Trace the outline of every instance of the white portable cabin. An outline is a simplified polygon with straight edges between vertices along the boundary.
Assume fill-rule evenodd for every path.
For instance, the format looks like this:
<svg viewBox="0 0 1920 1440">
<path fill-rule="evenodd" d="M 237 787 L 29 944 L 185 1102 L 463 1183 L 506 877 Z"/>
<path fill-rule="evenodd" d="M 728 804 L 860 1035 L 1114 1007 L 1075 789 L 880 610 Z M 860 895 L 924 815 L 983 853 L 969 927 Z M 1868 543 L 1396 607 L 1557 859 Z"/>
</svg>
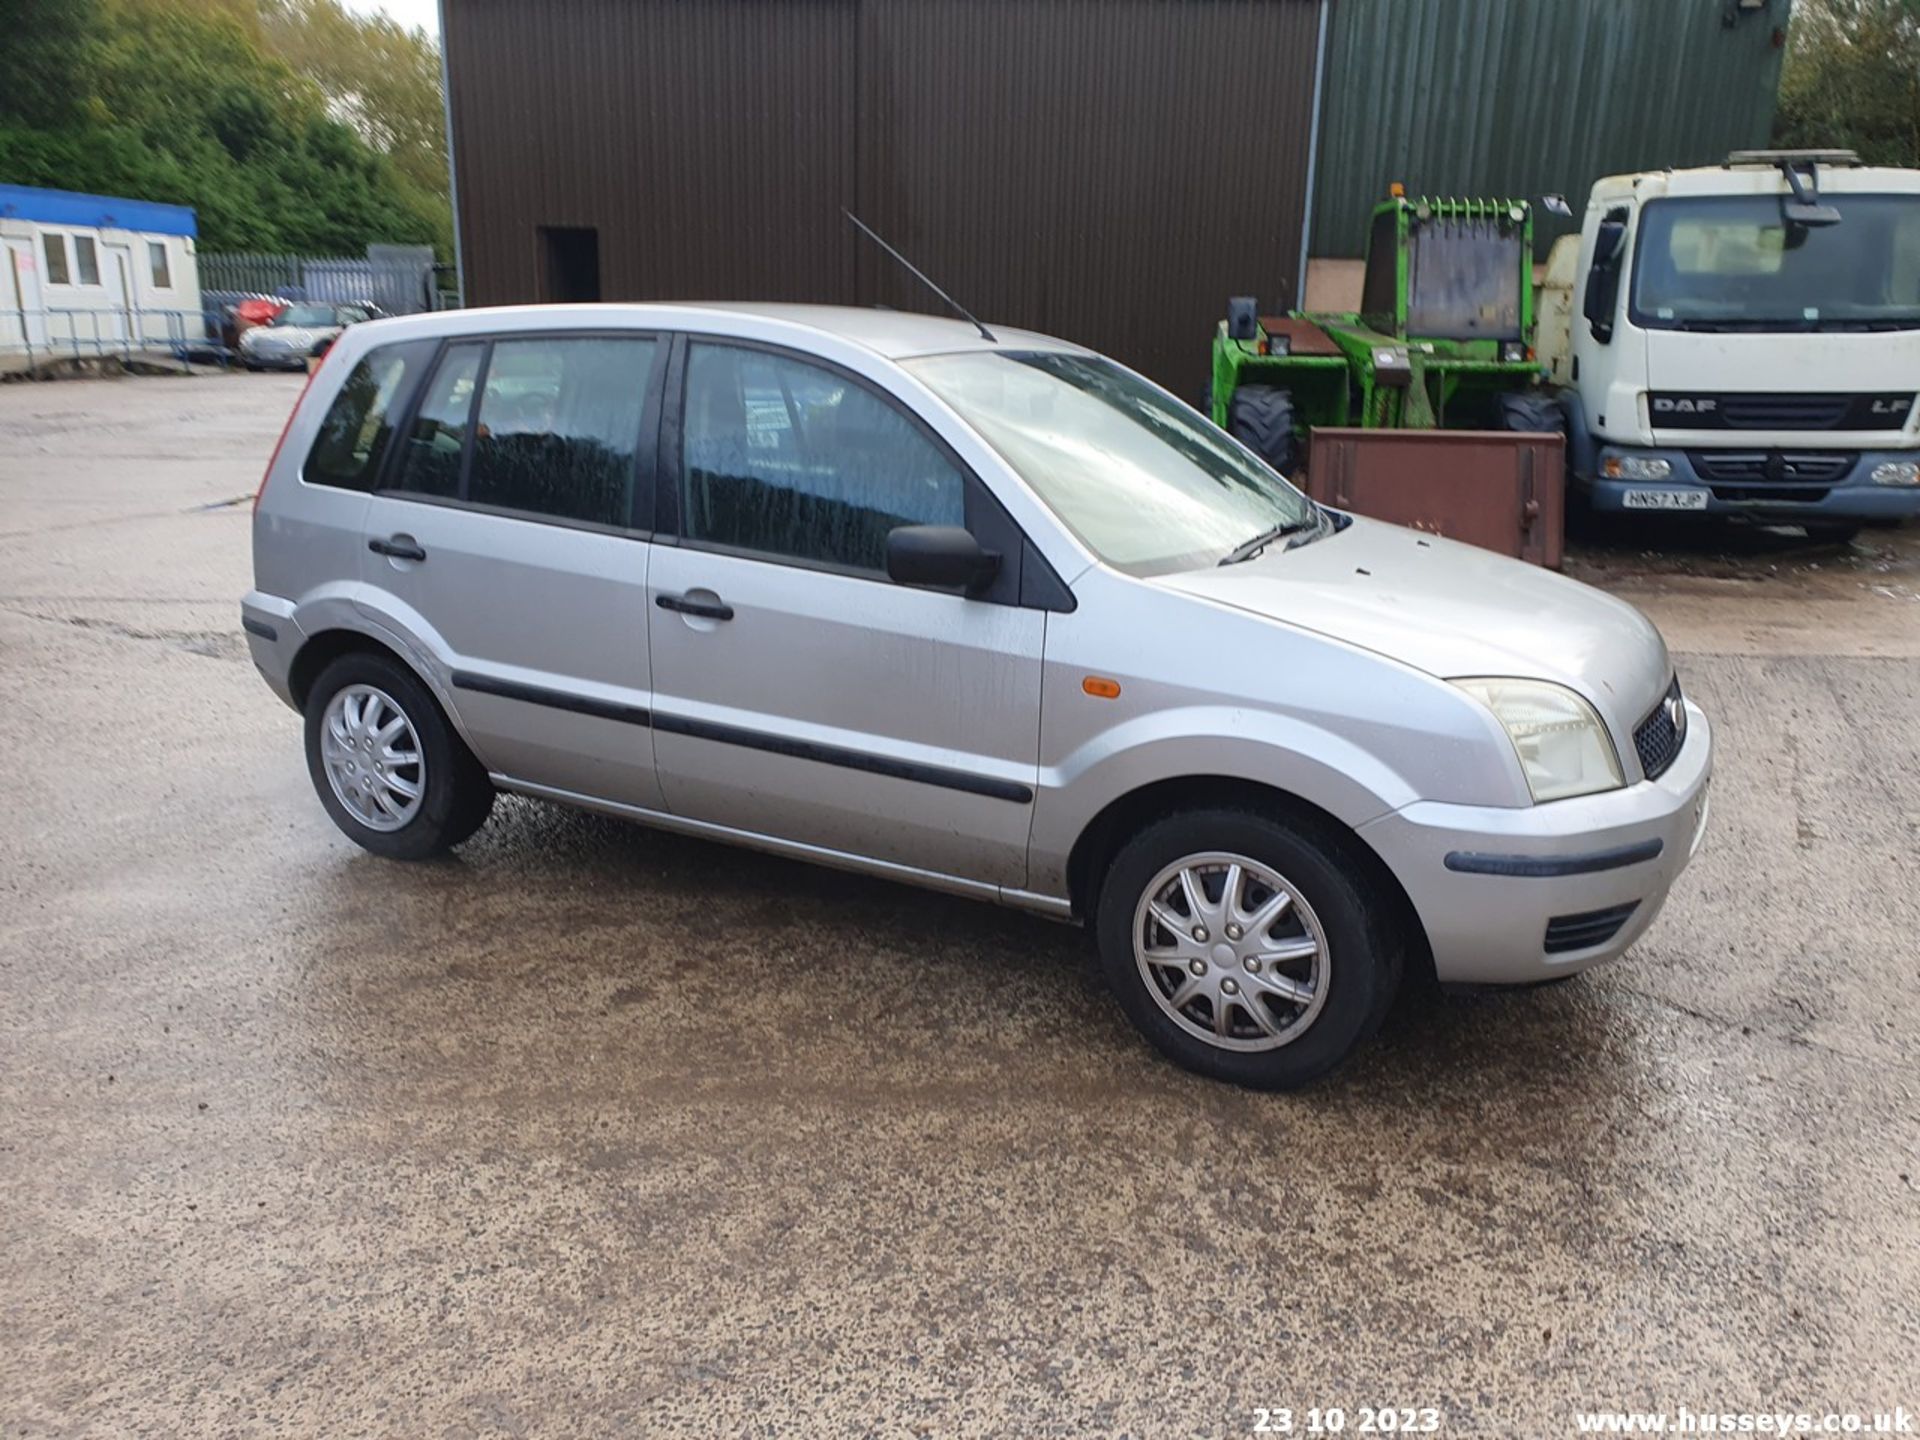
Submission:
<svg viewBox="0 0 1920 1440">
<path fill-rule="evenodd" d="M 196 216 L 190 207 L 0 183 L 0 368 L 65 355 L 120 354 L 168 349 L 205 335 L 196 258 Z"/>
</svg>

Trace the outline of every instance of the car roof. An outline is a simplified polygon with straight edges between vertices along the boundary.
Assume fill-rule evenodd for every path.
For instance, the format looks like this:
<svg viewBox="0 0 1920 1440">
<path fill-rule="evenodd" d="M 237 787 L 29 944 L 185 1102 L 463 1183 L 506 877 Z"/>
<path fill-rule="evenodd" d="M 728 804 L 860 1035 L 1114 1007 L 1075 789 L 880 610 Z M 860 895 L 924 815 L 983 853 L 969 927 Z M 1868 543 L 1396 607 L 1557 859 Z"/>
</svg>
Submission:
<svg viewBox="0 0 1920 1440">
<path fill-rule="evenodd" d="M 1085 348 L 1043 334 L 988 324 L 996 339 L 990 343 L 966 320 L 888 309 L 773 302 L 658 303 L 506 306 L 441 312 L 378 322 L 384 333 L 397 339 L 402 329 L 431 334 L 545 327 L 699 329 L 701 316 L 763 319 L 779 326 L 792 326 L 831 336 L 894 360 L 963 351 L 1034 350 L 1087 353 Z"/>
</svg>

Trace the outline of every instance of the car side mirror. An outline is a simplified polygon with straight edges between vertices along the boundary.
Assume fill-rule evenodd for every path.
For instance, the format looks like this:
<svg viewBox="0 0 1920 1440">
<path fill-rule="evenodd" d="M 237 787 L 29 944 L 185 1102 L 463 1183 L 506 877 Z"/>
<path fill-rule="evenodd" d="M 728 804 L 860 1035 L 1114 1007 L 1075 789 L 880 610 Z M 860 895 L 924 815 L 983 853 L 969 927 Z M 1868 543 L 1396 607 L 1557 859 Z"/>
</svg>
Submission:
<svg viewBox="0 0 1920 1440">
<path fill-rule="evenodd" d="M 1590 326 L 1594 338 L 1603 345 L 1611 342 L 1622 274 L 1622 258 L 1627 226 L 1624 218 L 1615 218 L 1610 214 L 1599 226 L 1591 268 L 1584 296 L 1583 313 Z"/>
<path fill-rule="evenodd" d="M 959 526 L 914 525 L 893 528 L 886 539 L 886 567 L 889 578 L 899 584 L 945 589 L 960 589 L 971 594 L 984 587 L 998 571 L 1001 556 L 983 548 L 970 532 Z"/>
</svg>

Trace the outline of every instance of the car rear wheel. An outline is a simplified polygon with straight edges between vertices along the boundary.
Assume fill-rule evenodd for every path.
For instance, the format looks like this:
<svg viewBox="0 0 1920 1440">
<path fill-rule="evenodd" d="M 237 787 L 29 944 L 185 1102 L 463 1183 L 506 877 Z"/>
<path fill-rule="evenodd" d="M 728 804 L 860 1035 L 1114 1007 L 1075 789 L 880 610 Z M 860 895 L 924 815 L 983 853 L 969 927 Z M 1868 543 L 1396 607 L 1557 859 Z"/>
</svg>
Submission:
<svg viewBox="0 0 1920 1440">
<path fill-rule="evenodd" d="M 1399 984 L 1401 949 L 1385 908 L 1361 892 L 1346 846 L 1330 831 L 1249 811 L 1210 809 L 1174 815 L 1149 825 L 1121 848 L 1109 868 L 1098 902 L 1095 931 L 1108 984 L 1133 1023 L 1170 1059 L 1198 1073 L 1259 1089 L 1284 1090 L 1308 1084 L 1332 1069 L 1378 1029 Z"/>
<path fill-rule="evenodd" d="M 439 854 L 468 839 L 487 819 L 495 796 L 488 777 L 419 679 L 394 659 L 373 653 L 352 653 L 335 660 L 324 669 L 311 689 L 306 709 L 306 749 L 310 774 L 323 805 L 344 834 L 371 852 L 390 858 L 412 860 Z"/>
</svg>

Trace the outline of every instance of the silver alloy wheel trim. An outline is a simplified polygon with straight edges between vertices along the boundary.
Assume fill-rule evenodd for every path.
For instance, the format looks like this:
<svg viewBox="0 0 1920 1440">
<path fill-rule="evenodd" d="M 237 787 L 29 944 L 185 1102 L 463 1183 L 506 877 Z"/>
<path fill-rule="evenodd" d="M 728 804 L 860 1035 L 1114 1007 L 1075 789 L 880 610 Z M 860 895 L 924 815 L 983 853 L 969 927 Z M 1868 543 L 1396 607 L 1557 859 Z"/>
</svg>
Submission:
<svg viewBox="0 0 1920 1440">
<path fill-rule="evenodd" d="M 1269 866 L 1232 852 L 1204 852 L 1186 856 L 1163 868 L 1144 889 L 1136 907 L 1131 936 L 1138 968 L 1152 998 L 1185 1032 L 1218 1049 L 1259 1053 L 1282 1047 L 1303 1035 L 1323 1010 L 1327 994 L 1330 954 L 1323 926 L 1293 885 Z"/>
<path fill-rule="evenodd" d="M 401 829 L 416 816 L 424 799 L 427 778 L 424 751 L 412 721 L 388 693 L 372 685 L 352 683 L 333 695 L 323 716 L 320 741 L 323 765 L 335 798 L 356 821 L 372 830 L 388 833 Z"/>
</svg>

